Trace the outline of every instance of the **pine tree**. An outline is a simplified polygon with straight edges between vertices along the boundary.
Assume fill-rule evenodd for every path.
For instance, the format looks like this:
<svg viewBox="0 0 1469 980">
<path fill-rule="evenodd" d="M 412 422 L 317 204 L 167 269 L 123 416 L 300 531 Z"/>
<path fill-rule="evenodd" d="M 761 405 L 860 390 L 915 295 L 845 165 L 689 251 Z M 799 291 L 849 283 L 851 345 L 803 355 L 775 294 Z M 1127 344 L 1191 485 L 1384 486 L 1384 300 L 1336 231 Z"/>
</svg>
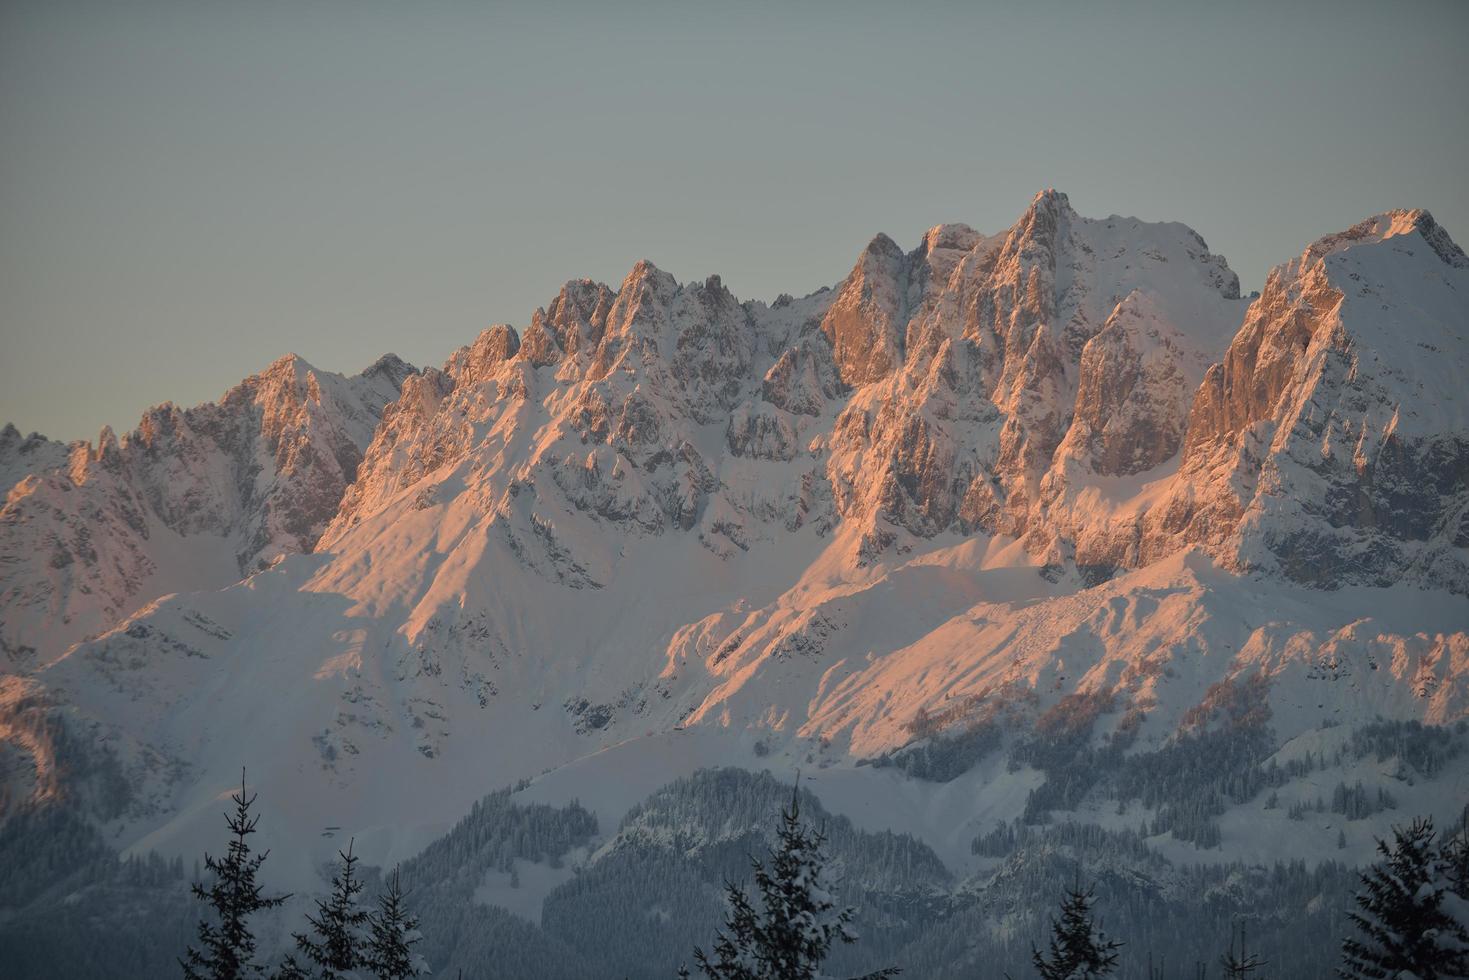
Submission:
<svg viewBox="0 0 1469 980">
<path fill-rule="evenodd" d="M 1364 889 L 1355 896 L 1359 910 L 1347 913 L 1360 935 L 1342 941 L 1343 965 L 1338 972 L 1343 978 L 1386 978 L 1408 973 L 1420 980 L 1432 980 L 1469 975 L 1469 929 L 1444 907 L 1446 895 L 1452 889 L 1445 857 L 1433 847 L 1435 833 L 1431 819 L 1418 818 L 1406 829 L 1393 827 L 1394 844 L 1379 840 L 1377 847 L 1383 859 L 1360 876 Z"/>
<path fill-rule="evenodd" d="M 1245 927 L 1242 923 L 1239 933 L 1239 949 L 1237 955 L 1234 946 L 1234 940 L 1232 935 L 1228 951 L 1220 957 L 1220 964 L 1223 969 L 1226 980 L 1250 980 L 1254 974 L 1268 964 L 1257 955 L 1247 952 Z"/>
<path fill-rule="evenodd" d="M 387 892 L 378 898 L 378 909 L 370 916 L 370 935 L 366 957 L 366 963 L 378 980 L 399 980 L 429 973 L 428 967 L 422 956 L 412 951 L 412 947 L 423 939 L 418 930 L 418 918 L 407 911 L 400 885 L 398 869 L 395 868 L 389 881 Z"/>
<path fill-rule="evenodd" d="M 850 944 L 859 938 L 850 925 L 855 909 L 837 906 L 824 848 L 826 837 L 820 829 L 811 829 L 800 818 L 799 788 L 795 789 L 789 809 L 782 809 L 777 845 L 770 851 L 768 866 L 752 856 L 751 861 L 762 908 L 758 911 L 740 886 L 726 882 L 726 896 L 729 906 L 724 929 L 719 931 L 710 956 L 696 946 L 694 960 L 708 980 L 818 980 L 820 968 L 836 939 Z M 865 975 L 861 980 L 879 980 L 897 975 L 901 971 L 890 968 Z"/>
<path fill-rule="evenodd" d="M 370 914 L 357 900 L 363 886 L 356 874 L 357 857 L 352 854 L 353 841 L 349 841 L 349 848 L 344 852 L 339 852 L 340 868 L 333 876 L 331 893 L 326 900 L 317 900 L 317 915 L 306 914 L 315 937 L 295 933 L 296 946 L 307 962 L 315 967 L 318 980 L 349 980 L 357 968 L 364 965 L 365 934 Z M 288 971 L 300 969 L 293 960 L 288 960 L 283 973 L 286 978 L 294 975 Z"/>
<path fill-rule="evenodd" d="M 242 980 L 263 975 L 263 968 L 254 962 L 256 943 L 248 921 L 255 912 L 280 906 L 290 895 L 265 896 L 256 876 L 269 853 L 252 854 L 248 838 L 255 832 L 259 817 L 249 814 L 257 795 L 247 794 L 243 770 L 241 790 L 230 797 L 235 805 L 235 815 L 225 817 L 232 837 L 224 859 L 216 859 L 206 852 L 204 860 L 210 879 L 207 887 L 197 874 L 191 888 L 193 896 L 208 904 L 219 924 L 201 918 L 197 932 L 200 948 L 190 945 L 180 963 L 186 980 Z"/>
<path fill-rule="evenodd" d="M 1060 919 L 1051 918 L 1052 933 L 1047 954 L 1032 946 L 1033 962 L 1042 980 L 1082 980 L 1109 975 L 1116 968 L 1121 941 L 1109 940 L 1098 926 L 1093 923 L 1091 913 L 1093 888 L 1083 890 L 1079 883 L 1068 891 L 1062 902 Z"/>
</svg>

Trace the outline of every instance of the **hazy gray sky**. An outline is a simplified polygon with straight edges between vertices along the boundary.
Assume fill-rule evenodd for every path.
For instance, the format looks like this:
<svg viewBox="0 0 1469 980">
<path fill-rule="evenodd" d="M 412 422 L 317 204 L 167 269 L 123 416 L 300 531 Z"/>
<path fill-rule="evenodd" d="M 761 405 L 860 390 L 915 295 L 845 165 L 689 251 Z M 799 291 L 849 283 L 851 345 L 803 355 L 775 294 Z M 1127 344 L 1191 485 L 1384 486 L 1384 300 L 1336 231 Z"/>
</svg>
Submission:
<svg viewBox="0 0 1469 980">
<path fill-rule="evenodd" d="M 277 2 L 0 2 L 0 6 L 0 418 L 60 438 L 92 437 L 103 422 L 131 428 L 143 407 L 166 399 L 193 405 L 293 349 L 321 368 L 356 371 L 389 349 L 418 364 L 436 364 L 492 321 L 521 324 L 569 278 L 586 275 L 616 284 L 640 256 L 687 280 L 717 272 L 742 299 L 806 292 L 841 279 L 873 232 L 885 231 L 909 248 L 930 224 L 958 219 L 990 232 L 1010 225 L 1039 188 L 1057 186 L 1082 213 L 1186 221 L 1232 262 L 1247 290 L 1313 238 L 1390 207 L 1424 206 L 1469 246 L 1469 90 L 1462 67 L 1469 44 L 1469 3 L 842 4 Z"/>
</svg>

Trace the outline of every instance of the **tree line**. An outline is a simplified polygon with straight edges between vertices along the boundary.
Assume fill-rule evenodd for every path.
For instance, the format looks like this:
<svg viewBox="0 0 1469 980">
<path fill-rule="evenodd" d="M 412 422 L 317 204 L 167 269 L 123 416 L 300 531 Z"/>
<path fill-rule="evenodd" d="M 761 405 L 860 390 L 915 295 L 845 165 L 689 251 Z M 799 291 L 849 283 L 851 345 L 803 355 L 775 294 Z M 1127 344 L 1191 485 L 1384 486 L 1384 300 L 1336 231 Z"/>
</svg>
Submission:
<svg viewBox="0 0 1469 980">
<path fill-rule="evenodd" d="M 224 857 L 204 856 L 207 881 L 194 881 L 191 894 L 207 907 L 197 926 L 197 937 L 179 961 L 185 980 L 400 980 L 429 973 L 428 963 L 413 949 L 422 938 L 395 869 L 372 909 L 360 901 L 364 885 L 351 844 L 339 853 L 328 896 L 318 899 L 301 932 L 293 933 L 294 949 L 274 968 L 258 962 L 251 916 L 282 905 L 290 895 L 267 895 L 257 876 L 269 852 L 253 852 L 249 840 L 260 818 L 250 812 L 256 800 L 242 781 L 233 813 L 225 815 L 230 837 Z M 754 890 L 725 879 L 725 917 L 708 950 L 696 945 L 691 951 L 692 964 L 706 980 L 826 980 L 823 966 L 836 945 L 860 941 L 851 923 L 857 910 L 838 899 L 840 884 L 826 852 L 826 831 L 802 817 L 799 790 L 793 790 L 790 804 L 781 808 L 775 841 L 764 858 L 749 857 Z M 1463 825 L 1442 840 L 1428 817 L 1393 827 L 1390 840 L 1378 841 L 1379 861 L 1361 874 L 1355 909 L 1347 914 L 1356 933 L 1342 941 L 1340 977 L 1436 980 L 1469 975 L 1469 809 Z M 1093 887 L 1078 879 L 1062 894 L 1043 946 L 1031 945 L 1031 961 L 1039 980 L 1096 980 L 1118 971 L 1127 944 L 1103 931 Z M 1243 926 L 1217 961 L 1225 980 L 1265 980 L 1267 962 L 1249 950 Z M 886 980 L 902 973 L 893 965 L 852 980 Z M 1149 956 L 1147 976 L 1162 977 L 1161 964 L 1155 969 Z M 1192 976 L 1207 977 L 1207 965 L 1197 963 Z M 694 976 L 686 963 L 677 973 L 685 980 Z"/>
</svg>

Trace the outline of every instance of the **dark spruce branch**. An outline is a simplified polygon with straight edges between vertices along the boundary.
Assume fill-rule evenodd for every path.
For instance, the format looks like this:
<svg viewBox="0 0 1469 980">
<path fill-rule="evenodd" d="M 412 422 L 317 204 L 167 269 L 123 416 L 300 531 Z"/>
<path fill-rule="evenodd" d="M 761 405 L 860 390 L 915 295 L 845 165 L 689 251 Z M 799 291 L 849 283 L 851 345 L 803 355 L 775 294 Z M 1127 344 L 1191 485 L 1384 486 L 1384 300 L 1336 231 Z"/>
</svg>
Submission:
<svg viewBox="0 0 1469 980">
<path fill-rule="evenodd" d="M 1455 913 L 1454 907 L 1469 910 L 1469 897 L 1461 877 L 1466 861 L 1463 833 L 1435 848 L 1436 833 L 1431 819 L 1419 818 L 1406 827 L 1393 827 L 1393 842 L 1378 841 L 1379 862 L 1360 876 L 1362 888 L 1356 895 L 1357 909 L 1347 914 L 1357 933 L 1342 942 L 1341 978 L 1376 978 L 1410 976 L 1423 980 L 1441 980 L 1469 975 L 1469 923 Z"/>
</svg>

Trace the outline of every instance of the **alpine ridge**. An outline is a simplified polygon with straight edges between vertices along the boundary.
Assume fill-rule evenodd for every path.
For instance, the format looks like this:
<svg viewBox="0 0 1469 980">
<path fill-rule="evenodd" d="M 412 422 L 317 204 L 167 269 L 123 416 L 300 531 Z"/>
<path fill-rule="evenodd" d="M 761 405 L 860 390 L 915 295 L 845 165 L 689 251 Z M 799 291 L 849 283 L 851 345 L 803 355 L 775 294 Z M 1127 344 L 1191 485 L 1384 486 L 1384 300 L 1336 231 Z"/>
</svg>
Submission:
<svg viewBox="0 0 1469 980">
<path fill-rule="evenodd" d="M 53 656 L 83 636 L 103 632 L 150 599 L 174 590 L 224 586 L 284 554 L 309 551 L 336 509 L 383 411 L 415 370 L 390 353 L 351 379 L 319 370 L 291 354 L 227 392 L 219 402 L 185 410 L 168 403 L 147 410 L 135 430 L 119 437 L 105 427 L 94 444 L 63 445 L 34 434 L 24 439 L 11 424 L 0 432 L 0 469 L 7 494 L 0 516 L 0 591 L 6 612 L 0 626 L 0 652 L 13 661 Z"/>
<path fill-rule="evenodd" d="M 1390 211 L 1315 242 L 1246 298 L 1227 263 L 1183 224 L 1079 216 L 1063 193 L 1045 190 L 1000 234 L 940 224 L 907 253 L 884 234 L 872 239 L 842 282 L 799 298 L 741 302 L 717 276 L 688 284 L 641 260 L 617 287 L 573 279 L 521 328 L 494 324 L 438 368 L 414 369 L 390 356 L 350 379 L 286 358 L 209 406 L 152 409 L 132 434 L 69 447 L 0 432 L 3 669 L 0 718 L 10 799 L 67 798 L 128 847 L 197 851 L 242 763 L 267 798 L 291 801 L 268 840 L 292 869 L 327 854 L 317 830 L 349 825 L 372 863 L 408 858 L 492 788 L 537 775 L 526 796 L 564 805 L 577 796 L 612 824 L 644 795 L 702 765 L 805 768 L 824 804 L 868 828 L 914 832 L 958 874 L 974 866 L 968 840 L 1059 792 L 1040 754 L 1003 765 L 994 746 L 1035 739 L 1154 752 L 1215 731 L 1247 731 L 1280 764 L 1330 747 L 1375 718 L 1449 724 L 1469 715 L 1469 259 L 1425 211 Z M 1218 851 L 1175 837 L 1165 845 L 1190 861 L 1329 856 L 1311 826 L 1250 802 L 1222 809 Z M 1419 813 L 1469 791 L 1462 773 L 1396 790 Z M 1054 803 L 1083 821 L 1117 822 L 1083 795 Z M 944 753 L 944 779 L 916 775 L 933 753 Z"/>
</svg>

